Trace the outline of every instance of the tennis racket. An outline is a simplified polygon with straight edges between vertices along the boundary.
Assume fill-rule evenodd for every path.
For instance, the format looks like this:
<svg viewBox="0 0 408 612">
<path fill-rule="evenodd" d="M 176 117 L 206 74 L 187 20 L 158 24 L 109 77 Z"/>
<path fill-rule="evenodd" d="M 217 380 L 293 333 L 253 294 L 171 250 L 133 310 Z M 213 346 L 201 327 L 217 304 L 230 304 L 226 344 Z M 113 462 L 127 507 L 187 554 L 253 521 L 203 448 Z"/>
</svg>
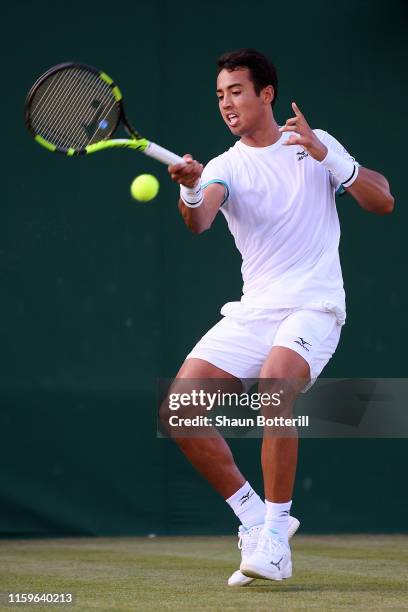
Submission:
<svg viewBox="0 0 408 612">
<path fill-rule="evenodd" d="M 47 149 L 70 156 L 89 154 L 109 148 L 128 148 L 137 150 L 167 165 L 184 162 L 183 158 L 142 137 L 131 125 L 125 115 L 121 91 L 107 74 L 85 64 L 73 63 L 63 63 L 51 68 L 37 80 L 29 92 L 25 104 L 25 123 L 37 142 Z M 110 138 L 121 124 L 130 138 Z"/>
</svg>

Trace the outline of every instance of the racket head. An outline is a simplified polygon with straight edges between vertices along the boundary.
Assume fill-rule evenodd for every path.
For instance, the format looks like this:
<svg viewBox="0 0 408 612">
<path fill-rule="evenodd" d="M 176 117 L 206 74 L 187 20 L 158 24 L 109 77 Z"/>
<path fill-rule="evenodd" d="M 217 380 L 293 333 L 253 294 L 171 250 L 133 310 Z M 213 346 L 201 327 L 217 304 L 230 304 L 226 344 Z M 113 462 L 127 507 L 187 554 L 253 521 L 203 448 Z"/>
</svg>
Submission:
<svg viewBox="0 0 408 612">
<path fill-rule="evenodd" d="M 87 153 L 87 146 L 109 139 L 122 120 L 127 131 L 135 138 L 136 134 L 127 121 L 124 112 L 121 92 L 115 83 L 106 73 L 86 64 L 67 62 L 53 67 L 37 79 L 27 95 L 24 112 L 26 126 L 37 142 L 49 150 L 62 153 L 69 156 Z"/>
</svg>

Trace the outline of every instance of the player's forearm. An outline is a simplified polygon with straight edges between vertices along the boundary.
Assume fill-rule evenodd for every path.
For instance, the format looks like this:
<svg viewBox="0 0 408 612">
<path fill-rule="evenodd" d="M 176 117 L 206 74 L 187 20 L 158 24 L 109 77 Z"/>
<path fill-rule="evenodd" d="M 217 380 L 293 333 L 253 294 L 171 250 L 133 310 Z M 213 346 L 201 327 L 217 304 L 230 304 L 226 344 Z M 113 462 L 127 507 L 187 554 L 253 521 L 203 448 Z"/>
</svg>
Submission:
<svg viewBox="0 0 408 612">
<path fill-rule="evenodd" d="M 394 199 L 390 191 L 389 184 L 387 180 L 384 176 L 377 172 L 360 166 L 357 178 L 351 186 L 346 188 L 346 191 L 351 194 L 361 207 L 368 211 L 378 214 L 384 214 L 391 213 L 394 207 Z"/>
<path fill-rule="evenodd" d="M 210 228 L 213 220 L 213 216 L 209 214 L 209 212 L 205 204 L 205 197 L 201 206 L 194 208 L 190 208 L 185 205 L 184 201 L 180 198 L 178 204 L 179 210 L 188 229 L 194 233 L 200 234 Z"/>
<path fill-rule="evenodd" d="M 186 225 L 192 232 L 199 234 L 210 228 L 215 218 L 220 207 L 225 199 L 225 184 L 214 182 L 201 191 L 201 186 L 194 187 L 194 194 L 186 194 L 184 189 L 181 187 L 181 197 L 179 201 L 179 209 Z"/>
</svg>

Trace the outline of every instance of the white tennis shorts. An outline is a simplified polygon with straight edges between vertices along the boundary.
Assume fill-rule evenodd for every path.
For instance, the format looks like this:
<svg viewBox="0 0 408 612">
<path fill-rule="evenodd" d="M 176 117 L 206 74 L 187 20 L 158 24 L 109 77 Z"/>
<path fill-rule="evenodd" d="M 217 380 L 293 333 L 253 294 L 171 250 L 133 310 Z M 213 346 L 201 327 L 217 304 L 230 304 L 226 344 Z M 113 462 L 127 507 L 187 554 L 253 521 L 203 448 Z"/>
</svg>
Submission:
<svg viewBox="0 0 408 612">
<path fill-rule="evenodd" d="M 240 379 L 257 379 L 263 365 L 273 346 L 281 346 L 293 349 L 309 363 L 311 382 L 318 377 L 334 353 L 339 342 L 341 327 L 334 313 L 317 310 L 303 309 L 269 309 L 251 308 L 240 302 L 229 302 L 222 307 L 221 314 L 225 316 L 202 337 L 187 357 L 202 359 Z"/>
</svg>

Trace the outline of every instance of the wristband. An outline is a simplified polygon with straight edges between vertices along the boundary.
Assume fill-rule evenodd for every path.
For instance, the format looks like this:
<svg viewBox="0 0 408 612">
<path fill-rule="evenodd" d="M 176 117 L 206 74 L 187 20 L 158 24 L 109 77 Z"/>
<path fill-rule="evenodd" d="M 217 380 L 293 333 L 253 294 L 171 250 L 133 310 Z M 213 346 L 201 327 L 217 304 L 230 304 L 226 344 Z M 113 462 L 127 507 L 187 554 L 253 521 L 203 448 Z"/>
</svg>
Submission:
<svg viewBox="0 0 408 612">
<path fill-rule="evenodd" d="M 180 196 L 184 203 L 188 208 L 197 208 L 202 204 L 203 200 L 203 193 L 200 179 L 194 187 L 188 187 L 184 185 L 180 185 Z"/>
<path fill-rule="evenodd" d="M 352 185 L 358 176 L 359 167 L 356 162 L 347 159 L 333 151 L 329 149 L 325 158 L 319 163 L 328 169 L 336 179 L 340 181 L 344 187 L 348 187 Z"/>
</svg>

